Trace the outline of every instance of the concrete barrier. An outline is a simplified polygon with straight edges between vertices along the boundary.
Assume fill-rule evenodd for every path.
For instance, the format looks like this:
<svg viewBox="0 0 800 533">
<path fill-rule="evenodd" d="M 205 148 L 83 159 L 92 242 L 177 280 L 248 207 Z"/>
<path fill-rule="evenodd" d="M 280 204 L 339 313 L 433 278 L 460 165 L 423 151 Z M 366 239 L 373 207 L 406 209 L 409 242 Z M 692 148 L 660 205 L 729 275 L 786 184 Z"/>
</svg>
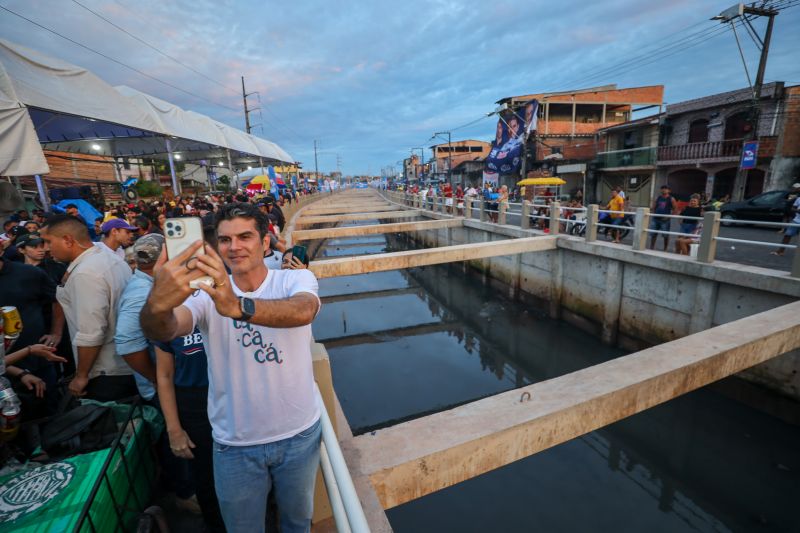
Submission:
<svg viewBox="0 0 800 533">
<path fill-rule="evenodd" d="M 293 232 L 293 240 L 296 242 L 307 240 L 338 238 L 390 233 L 394 233 L 429 230 L 443 228 L 450 228 L 459 227 L 463 224 L 463 219 L 450 219 L 446 220 L 440 220 L 402 223 L 392 223 L 372 225 L 304 230 L 297 230 Z"/>
<path fill-rule="evenodd" d="M 402 211 L 397 211 L 374 213 L 358 213 L 342 215 L 302 216 L 295 221 L 295 227 L 306 225 L 328 223 L 335 223 L 366 220 L 382 220 L 402 218 L 413 218 L 421 216 L 419 211 L 406 210 Z"/>
<path fill-rule="evenodd" d="M 800 347 L 800 301 L 774 309 L 563 376 L 473 402 L 459 407 L 354 438 L 352 445 L 353 467 L 369 477 L 384 508 L 390 508 L 500 467 L 615 422 Z"/>
<path fill-rule="evenodd" d="M 497 256 L 506 256 L 523 253 L 555 249 L 556 244 L 555 237 L 528 237 L 530 238 L 513 239 L 482 243 L 465 244 L 422 250 L 416 250 L 372 255 L 360 257 L 356 260 L 352 258 L 339 258 L 312 262 L 309 268 L 319 279 L 323 278 L 402 269 L 435 264 L 466 261 Z"/>
</svg>

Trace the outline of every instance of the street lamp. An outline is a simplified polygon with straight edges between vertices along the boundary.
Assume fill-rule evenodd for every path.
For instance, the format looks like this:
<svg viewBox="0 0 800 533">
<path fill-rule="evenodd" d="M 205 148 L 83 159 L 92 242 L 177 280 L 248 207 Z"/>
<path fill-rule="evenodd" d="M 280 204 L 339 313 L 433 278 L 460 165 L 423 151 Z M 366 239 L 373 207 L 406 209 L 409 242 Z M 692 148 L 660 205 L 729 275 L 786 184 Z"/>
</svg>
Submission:
<svg viewBox="0 0 800 533">
<path fill-rule="evenodd" d="M 447 134 L 448 148 L 448 182 L 452 186 L 451 168 L 452 166 L 452 155 L 451 132 L 449 131 L 442 132 L 438 132 L 434 133 L 431 139 Z"/>
</svg>

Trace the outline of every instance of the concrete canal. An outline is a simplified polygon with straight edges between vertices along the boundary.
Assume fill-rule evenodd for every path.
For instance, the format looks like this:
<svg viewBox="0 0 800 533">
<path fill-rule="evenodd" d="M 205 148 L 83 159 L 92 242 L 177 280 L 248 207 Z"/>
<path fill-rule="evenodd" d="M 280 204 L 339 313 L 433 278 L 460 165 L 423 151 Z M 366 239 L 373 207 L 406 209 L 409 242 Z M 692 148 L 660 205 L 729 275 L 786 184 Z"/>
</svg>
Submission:
<svg viewBox="0 0 800 533">
<path fill-rule="evenodd" d="M 393 529 L 399 532 L 452 531 L 799 531 L 800 517 L 793 509 L 800 490 L 800 428 L 728 398 L 716 386 L 699 390 L 553 448 L 387 511 Z M 456 264 L 321 279 L 319 287 L 324 306 L 314 325 L 314 337 L 326 346 L 330 358 L 335 390 L 353 433 L 362 434 L 526 385 L 566 374 L 627 354 L 564 322 L 551 320 L 545 310 L 509 299 L 507 287 L 483 283 L 481 275 Z M 321 243 L 315 255 L 317 259 L 362 255 L 417 248 L 404 234 L 332 239 Z"/>
</svg>

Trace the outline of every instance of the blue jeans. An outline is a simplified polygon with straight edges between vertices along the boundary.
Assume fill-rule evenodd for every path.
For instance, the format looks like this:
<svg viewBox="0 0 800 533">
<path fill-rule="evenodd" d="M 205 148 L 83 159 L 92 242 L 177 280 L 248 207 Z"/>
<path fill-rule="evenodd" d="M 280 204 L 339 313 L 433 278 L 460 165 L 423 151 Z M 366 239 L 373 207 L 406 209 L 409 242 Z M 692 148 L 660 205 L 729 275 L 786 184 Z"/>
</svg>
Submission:
<svg viewBox="0 0 800 533">
<path fill-rule="evenodd" d="M 214 443 L 213 463 L 216 492 L 226 529 L 230 533 L 263 533 L 265 529 L 267 498 L 274 483 L 276 500 L 279 511 L 281 532 L 309 532 L 313 509 L 314 486 L 319 460 L 321 428 L 319 419 L 313 426 L 289 438 L 266 444 L 247 446 L 231 446 Z"/>
</svg>

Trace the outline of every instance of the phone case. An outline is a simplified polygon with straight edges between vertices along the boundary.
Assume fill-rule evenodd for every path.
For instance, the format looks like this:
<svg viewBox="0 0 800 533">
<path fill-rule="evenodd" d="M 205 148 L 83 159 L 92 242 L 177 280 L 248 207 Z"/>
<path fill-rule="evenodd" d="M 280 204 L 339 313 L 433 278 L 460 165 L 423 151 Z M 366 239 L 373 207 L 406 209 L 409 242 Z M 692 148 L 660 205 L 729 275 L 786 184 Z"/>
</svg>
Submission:
<svg viewBox="0 0 800 533">
<path fill-rule="evenodd" d="M 179 255 L 194 242 L 198 240 L 203 240 L 203 234 L 202 223 L 200 219 L 196 217 L 182 217 L 178 218 L 168 218 L 165 222 L 164 231 L 165 243 L 167 250 L 168 260 Z M 204 276 L 190 282 L 190 287 L 197 289 L 199 283 L 204 283 L 208 285 L 214 285 L 214 280 L 209 276 Z M 200 247 L 192 257 L 205 254 L 204 247 Z"/>
</svg>

